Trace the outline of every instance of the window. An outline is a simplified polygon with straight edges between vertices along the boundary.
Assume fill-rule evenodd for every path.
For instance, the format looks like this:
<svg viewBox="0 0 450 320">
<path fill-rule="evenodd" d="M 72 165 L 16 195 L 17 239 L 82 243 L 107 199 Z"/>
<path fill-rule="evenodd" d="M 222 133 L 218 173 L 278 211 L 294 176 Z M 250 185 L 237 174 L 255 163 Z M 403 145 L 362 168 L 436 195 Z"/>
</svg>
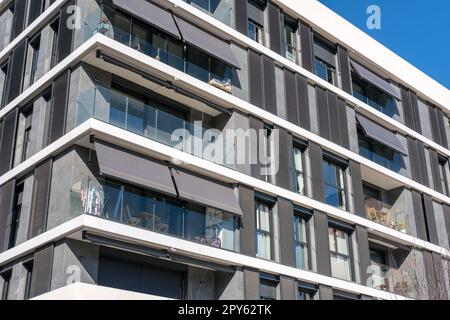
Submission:
<svg viewBox="0 0 450 320">
<path fill-rule="evenodd" d="M 264 36 L 263 27 L 250 19 L 248 21 L 248 34 L 249 38 L 263 45 L 264 43 Z"/>
<path fill-rule="evenodd" d="M 308 221 L 304 212 L 304 210 L 297 210 L 294 214 L 294 232 L 296 260 L 296 267 L 301 269 L 308 270 L 309 268 L 309 250 L 308 241 L 309 237 L 308 226 Z"/>
<path fill-rule="evenodd" d="M 305 159 L 304 154 L 304 149 L 299 147 L 294 147 L 294 157 L 295 175 L 296 189 L 297 193 L 304 195 L 305 193 L 305 180 L 304 163 Z"/>
<path fill-rule="evenodd" d="M 272 130 L 273 130 L 269 125 L 264 124 L 264 132 L 263 141 L 261 147 L 263 148 L 261 156 L 263 157 L 263 159 L 259 159 L 261 164 L 261 173 L 263 177 L 266 182 L 272 182 L 272 165 L 273 161 L 272 146 L 273 141 Z"/>
<path fill-rule="evenodd" d="M 268 204 L 260 200 L 256 200 L 256 239 L 257 243 L 256 254 L 257 257 L 269 260 L 273 259 L 272 258 L 272 213 L 271 209 Z"/>
<path fill-rule="evenodd" d="M 3 104 L 6 99 L 7 86 L 9 82 L 7 81 L 8 75 L 8 62 L 7 62 L 0 66 L 0 108 L 3 107 Z"/>
<path fill-rule="evenodd" d="M 440 157 L 439 160 L 439 170 L 441 183 L 442 189 L 444 194 L 448 196 L 449 194 L 449 188 L 447 174 L 446 170 L 448 161 L 447 159 Z"/>
<path fill-rule="evenodd" d="M 317 57 L 315 57 L 315 74 L 326 81 L 332 84 L 335 84 L 335 68 L 331 65 L 329 64 Z"/>
<path fill-rule="evenodd" d="M 36 74 L 38 66 L 39 57 L 40 39 L 40 35 L 39 35 L 30 42 L 29 46 L 29 50 L 31 50 L 31 61 L 30 72 L 30 81 L 29 85 L 32 85 L 36 80 Z"/>
<path fill-rule="evenodd" d="M 284 19 L 284 33 L 285 53 L 285 57 L 295 63 L 296 63 L 296 33 L 297 29 L 296 24 L 294 19 L 285 16 Z"/>
<path fill-rule="evenodd" d="M 272 275 L 266 274 L 261 274 L 260 277 L 260 286 L 259 284 L 260 298 L 262 300 L 277 300 L 277 290 L 278 284 L 279 282 L 278 277 Z"/>
<path fill-rule="evenodd" d="M 29 261 L 23 264 L 23 265 L 26 271 L 26 278 L 25 287 L 24 300 L 27 300 L 31 298 L 31 287 L 33 275 L 33 261 Z"/>
<path fill-rule="evenodd" d="M 3 272 L 0 276 L 3 280 L 3 284 L 1 294 L 1 300 L 8 300 L 9 286 L 12 273 L 12 272 L 10 269 L 9 271 Z"/>
<path fill-rule="evenodd" d="M 265 1 L 255 0 L 248 0 L 247 10 L 248 18 L 248 37 L 257 42 L 264 45 L 264 19 Z"/>
<path fill-rule="evenodd" d="M 233 3 L 234 0 L 185 0 L 186 2 L 199 9 L 211 14 L 217 19 L 230 26 L 231 26 L 232 13 Z"/>
<path fill-rule="evenodd" d="M 352 258 L 351 249 L 350 238 L 349 234 L 345 231 L 338 229 L 334 227 L 330 226 L 328 230 L 329 238 L 330 255 L 331 259 L 332 276 L 343 280 L 352 281 Z"/>
<path fill-rule="evenodd" d="M 24 128 L 23 141 L 22 147 L 21 162 L 25 161 L 28 158 L 29 154 L 30 147 L 31 141 L 32 118 L 33 112 L 32 114 L 32 109 L 31 107 L 28 111 L 23 113 L 25 126 Z"/>
<path fill-rule="evenodd" d="M 345 181 L 345 176 L 344 169 L 340 166 L 330 160 L 324 158 L 323 163 L 324 190 L 325 200 L 326 203 L 344 210 L 346 210 L 346 198 Z"/>
<path fill-rule="evenodd" d="M 369 246 L 370 252 L 370 258 L 372 275 L 371 277 L 372 283 L 367 284 L 377 289 L 382 290 L 389 290 L 389 274 L 388 276 L 389 268 L 387 262 L 387 256 L 386 251 L 379 248 L 375 248 L 370 242 Z"/>
<path fill-rule="evenodd" d="M 304 283 L 300 284 L 299 284 L 297 288 L 297 300 L 313 300 L 316 293 L 317 293 L 317 289 L 315 286 L 307 284 L 302 284 Z"/>
<path fill-rule="evenodd" d="M 13 215 L 12 217 L 10 230 L 9 248 L 13 248 L 17 243 L 17 239 L 20 222 L 22 209 L 23 194 L 24 188 L 24 183 L 19 183 L 21 184 L 18 184 L 15 191 L 15 195 L 13 211 Z"/>
<path fill-rule="evenodd" d="M 50 25 L 52 32 L 52 47 L 51 64 L 52 69 L 58 62 L 58 52 L 59 32 L 59 18 L 53 21 Z"/>
<path fill-rule="evenodd" d="M 354 73 L 352 73 L 352 80 L 353 96 L 377 110 L 391 117 L 398 113 L 396 103 L 394 98 L 378 88 L 358 78 L 358 76 Z"/>
</svg>

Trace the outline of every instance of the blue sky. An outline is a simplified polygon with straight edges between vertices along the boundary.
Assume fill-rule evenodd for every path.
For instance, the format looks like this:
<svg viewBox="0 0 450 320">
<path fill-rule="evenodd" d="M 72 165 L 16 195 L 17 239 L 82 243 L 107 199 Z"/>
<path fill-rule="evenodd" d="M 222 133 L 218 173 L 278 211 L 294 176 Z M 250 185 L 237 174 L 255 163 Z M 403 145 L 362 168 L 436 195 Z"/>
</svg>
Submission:
<svg viewBox="0 0 450 320">
<path fill-rule="evenodd" d="M 446 0 L 318 0 L 337 13 L 418 68 L 445 86 L 450 89 L 450 1 Z M 369 5 L 378 5 L 381 10 L 381 30 L 369 30 L 366 26 L 368 15 L 366 11 Z"/>
</svg>

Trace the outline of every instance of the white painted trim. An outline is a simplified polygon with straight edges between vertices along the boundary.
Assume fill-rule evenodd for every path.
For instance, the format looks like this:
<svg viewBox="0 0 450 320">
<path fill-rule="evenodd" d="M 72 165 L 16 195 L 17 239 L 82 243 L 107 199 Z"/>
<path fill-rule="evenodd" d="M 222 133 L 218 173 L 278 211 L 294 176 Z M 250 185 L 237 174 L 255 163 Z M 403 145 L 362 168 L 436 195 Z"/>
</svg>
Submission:
<svg viewBox="0 0 450 320">
<path fill-rule="evenodd" d="M 207 246 L 170 236 L 134 227 L 88 215 L 82 215 L 34 238 L 18 246 L 0 254 L 0 265 L 12 261 L 16 258 L 32 252 L 36 249 L 50 242 L 55 241 L 81 230 L 89 230 L 112 238 L 124 240 L 148 246 L 171 250 L 175 252 L 204 260 L 249 267 L 270 273 L 283 275 L 307 282 L 323 284 L 337 289 L 387 300 L 409 300 L 408 298 L 354 283 L 286 266 L 273 262 Z"/>
</svg>

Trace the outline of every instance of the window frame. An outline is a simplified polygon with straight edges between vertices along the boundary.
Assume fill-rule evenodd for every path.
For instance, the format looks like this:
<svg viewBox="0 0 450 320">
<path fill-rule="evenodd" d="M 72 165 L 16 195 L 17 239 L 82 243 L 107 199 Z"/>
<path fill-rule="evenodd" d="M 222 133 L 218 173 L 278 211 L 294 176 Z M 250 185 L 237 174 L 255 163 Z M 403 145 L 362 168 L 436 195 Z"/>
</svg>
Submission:
<svg viewBox="0 0 450 320">
<path fill-rule="evenodd" d="M 30 86 L 37 80 L 36 77 L 38 66 L 39 57 L 41 40 L 41 34 L 37 34 L 29 43 L 28 48 L 33 50 L 32 55 L 32 57 L 30 69 L 30 73 L 29 86 Z"/>
<path fill-rule="evenodd" d="M 250 18 L 248 18 L 247 25 L 247 36 L 252 40 L 262 45 L 266 44 L 265 43 L 264 38 L 264 26 L 261 25 Z M 256 38 L 251 37 L 251 31 L 253 32 Z"/>
<path fill-rule="evenodd" d="M 329 248 L 330 256 L 330 263 L 332 256 L 335 256 L 343 258 L 349 261 L 350 269 L 350 280 L 339 278 L 332 274 L 332 277 L 346 281 L 350 281 L 351 282 L 355 281 L 354 258 L 353 254 L 352 235 L 354 230 L 342 226 L 337 224 L 330 221 L 328 225 L 328 242 L 329 240 L 330 234 L 329 232 L 331 228 L 333 231 L 333 235 L 334 239 L 333 240 L 336 245 L 336 248 L 338 251 L 333 251 L 331 247 Z M 337 231 L 344 232 L 347 236 L 348 255 L 338 252 L 339 251 L 338 243 L 337 238 L 337 234 L 336 236 Z"/>
<path fill-rule="evenodd" d="M 264 196 L 257 195 L 255 198 L 255 257 L 269 261 L 274 261 L 274 242 L 273 235 L 274 231 L 273 220 L 273 208 L 275 203 L 265 198 L 263 198 Z M 269 237 L 270 250 L 269 252 L 270 256 L 269 259 L 258 255 L 258 234 L 262 234 Z M 264 230 L 259 227 L 259 204 L 266 206 L 268 208 L 269 220 L 269 231 Z"/>
<path fill-rule="evenodd" d="M 1 292 L 0 300 L 4 301 L 8 300 L 9 291 L 11 278 L 12 276 L 12 268 L 5 270 L 1 270 L 0 277 L 3 278 L 3 284 Z"/>
<path fill-rule="evenodd" d="M 259 292 L 260 300 L 268 300 L 275 301 L 279 299 L 278 292 L 278 288 L 280 284 L 280 281 L 278 277 L 274 275 L 264 273 L 260 273 L 259 278 Z M 261 294 L 261 283 L 263 282 L 267 283 L 267 286 L 271 286 L 274 287 L 276 296 L 275 298 L 263 297 Z"/>
<path fill-rule="evenodd" d="M 51 57 L 51 61 L 50 68 L 54 67 L 58 64 L 59 56 L 58 48 L 59 44 L 60 26 L 60 18 L 59 16 L 55 18 L 49 23 L 50 28 L 52 31 L 52 42 Z"/>
<path fill-rule="evenodd" d="M 3 72 L 4 74 L 4 78 L 5 80 L 3 85 L 1 89 L 2 90 L 0 100 L 0 110 L 4 105 L 5 100 L 6 102 L 6 96 L 9 89 L 9 83 L 8 78 L 10 71 L 10 66 L 9 62 L 10 58 L 8 56 L 0 65 L 0 72 Z"/>
<path fill-rule="evenodd" d="M 22 212 L 23 199 L 24 189 L 24 180 L 17 183 L 15 189 L 14 194 L 13 213 L 11 219 L 11 224 L 10 229 L 11 231 L 9 237 L 8 246 L 9 250 L 17 245 L 17 237 L 19 229 Z"/>
<path fill-rule="evenodd" d="M 310 220 L 313 214 L 306 209 L 298 207 L 294 207 L 293 221 L 294 225 L 294 240 L 295 246 L 294 250 L 296 261 L 296 268 L 304 270 L 311 270 L 312 268 L 311 254 L 310 239 L 311 241 L 309 226 L 310 228 Z M 307 263 L 306 268 L 302 268 L 298 266 L 296 252 L 299 245 L 306 248 L 307 252 L 307 259 L 308 259 Z M 305 224 L 306 238 L 306 242 L 302 241 L 303 240 L 298 239 L 298 226 L 297 219 L 303 220 Z"/>
<path fill-rule="evenodd" d="M 314 58 L 314 62 L 315 74 L 322 79 L 333 85 L 336 85 L 337 76 L 337 72 L 335 67 L 324 61 L 320 58 L 320 57 L 316 56 Z M 324 66 L 326 70 L 327 75 L 327 79 L 321 77 L 318 73 L 317 66 L 319 65 Z M 329 77 L 331 74 L 331 82 Z"/>
<path fill-rule="evenodd" d="M 293 159 L 295 179 L 295 184 L 297 194 L 306 195 L 308 191 L 307 187 L 306 172 L 306 158 L 305 154 L 306 152 L 307 146 L 299 143 L 294 143 L 293 149 L 292 154 L 293 152 Z M 297 167 L 295 159 L 295 153 L 298 149 L 301 155 L 302 169 L 303 170 L 298 170 Z M 300 174 L 303 178 L 303 193 L 299 192 L 298 178 Z"/>
<path fill-rule="evenodd" d="M 449 186 L 446 168 L 447 168 L 448 160 L 441 156 L 438 156 L 439 170 L 439 177 L 443 193 L 448 196 L 450 192 L 449 191 Z"/>
<path fill-rule="evenodd" d="M 296 300 L 315 300 L 314 298 L 317 293 L 318 289 L 317 286 L 305 283 L 298 282 L 296 288 L 297 286 L 296 295 Z M 299 299 L 300 297 L 300 292 L 309 296 L 309 299 Z"/>
<path fill-rule="evenodd" d="M 24 296 L 24 300 L 27 300 L 31 298 L 31 287 L 33 279 L 34 266 L 34 262 L 33 259 L 31 259 L 29 260 L 22 263 L 22 264 L 26 271 L 26 278 Z"/>
<path fill-rule="evenodd" d="M 325 181 L 325 176 L 323 181 L 324 187 L 329 187 L 336 188 L 338 195 L 340 191 L 343 191 L 343 196 L 342 198 L 344 202 L 344 206 L 343 207 L 339 206 L 336 207 L 347 212 L 348 208 L 348 195 L 347 188 L 348 190 L 347 179 L 347 171 L 348 165 L 349 164 L 344 161 L 338 161 L 331 155 L 324 153 L 322 159 L 322 171 L 324 162 L 328 162 L 329 164 L 334 166 L 338 169 L 342 171 L 343 185 L 344 186 L 338 186 L 339 178 L 337 181 L 336 186 L 330 185 Z M 327 201 L 326 200 L 324 197 L 324 201 Z M 324 196 L 325 197 L 325 193 Z"/>
</svg>

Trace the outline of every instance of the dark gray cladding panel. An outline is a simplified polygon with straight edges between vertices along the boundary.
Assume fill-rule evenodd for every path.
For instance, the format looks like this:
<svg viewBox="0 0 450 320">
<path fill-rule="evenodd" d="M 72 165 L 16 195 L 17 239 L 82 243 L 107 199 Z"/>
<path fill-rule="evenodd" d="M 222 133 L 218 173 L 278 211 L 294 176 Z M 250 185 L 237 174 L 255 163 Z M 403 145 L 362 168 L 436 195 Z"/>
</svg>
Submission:
<svg viewBox="0 0 450 320">
<path fill-rule="evenodd" d="M 292 135 L 283 128 L 275 128 L 279 130 L 279 158 L 278 162 L 279 164 L 279 168 L 277 174 L 277 185 L 281 187 L 289 190 L 293 190 L 293 187 L 291 185 L 291 175 L 294 173 L 290 171 L 291 167 L 290 165 L 291 159 L 292 155 L 293 157 L 292 150 L 293 146 Z"/>
<path fill-rule="evenodd" d="M 440 137 L 440 145 L 445 146 L 443 147 L 448 148 L 448 143 L 445 126 L 446 126 L 445 123 L 447 123 L 447 119 L 444 119 L 444 114 L 441 110 L 437 108 L 436 111 L 438 125 Z"/>
<path fill-rule="evenodd" d="M 397 92 L 391 84 L 387 81 L 358 63 L 354 61 L 351 61 L 351 65 L 360 78 L 364 79 L 393 97 L 399 100 L 403 99 L 399 92 Z"/>
<path fill-rule="evenodd" d="M 423 209 L 422 197 L 420 193 L 416 190 L 412 190 L 412 195 L 414 211 L 417 233 L 417 237 L 423 240 L 428 241 L 427 236 L 425 217 Z"/>
<path fill-rule="evenodd" d="M 70 78 L 70 70 L 66 70 L 55 79 L 53 83 L 52 95 L 53 95 L 50 119 L 49 137 L 48 141 L 50 145 L 52 143 L 64 135 L 66 119 L 67 109 L 68 94 Z"/>
<path fill-rule="evenodd" d="M 260 299 L 259 288 L 260 281 L 259 277 L 260 277 L 259 273 L 257 270 L 248 268 L 244 268 L 243 272 L 244 274 L 244 294 L 245 300 L 258 300 Z"/>
<path fill-rule="evenodd" d="M 274 61 L 266 56 L 263 56 L 263 61 L 264 83 L 264 100 L 265 110 L 273 114 L 277 114 L 276 92 L 275 69 L 275 65 Z"/>
<path fill-rule="evenodd" d="M 318 273 L 327 276 L 331 276 L 331 267 L 330 252 L 328 234 L 328 218 L 326 214 L 320 211 L 314 210 L 314 223 L 316 239 L 316 251 L 317 257 Z"/>
<path fill-rule="evenodd" d="M 280 9 L 276 6 L 269 2 L 268 4 L 269 18 L 269 27 L 270 45 L 272 50 L 279 54 L 282 54 L 281 43 L 281 31 L 282 25 L 281 27 Z"/>
<path fill-rule="evenodd" d="M 428 106 L 428 107 L 430 122 L 431 129 L 432 133 L 432 137 L 433 141 L 439 144 L 441 144 L 441 140 L 439 126 L 437 116 L 437 112 L 435 107 L 431 105 Z"/>
<path fill-rule="evenodd" d="M 327 100 L 330 128 L 330 137 L 331 141 L 335 143 L 340 145 L 341 140 L 340 131 L 340 126 L 338 109 L 337 100 L 337 95 L 330 91 L 327 91 Z"/>
<path fill-rule="evenodd" d="M 330 129 L 330 125 L 328 107 L 328 102 L 326 90 L 320 87 L 316 87 L 317 101 L 317 108 L 318 108 L 317 112 L 318 116 L 319 132 L 320 136 L 328 140 L 332 139 L 331 138 Z"/>
<path fill-rule="evenodd" d="M 75 0 L 71 0 L 61 9 L 60 16 L 59 26 L 58 43 L 58 62 L 60 62 L 68 56 L 72 52 L 73 44 L 74 28 L 69 27 L 68 20 L 72 18 L 72 12 L 70 9 L 70 7 L 75 5 L 76 1 Z"/>
<path fill-rule="evenodd" d="M 297 97 L 296 78 L 295 73 L 285 68 L 284 72 L 286 101 L 287 115 L 287 120 L 295 124 L 295 125 L 299 125 L 299 120 L 297 104 Z"/>
<path fill-rule="evenodd" d="M 296 280 L 293 278 L 288 277 L 284 276 L 280 276 L 280 284 L 281 300 L 296 300 L 297 296 Z"/>
<path fill-rule="evenodd" d="M 300 22 L 300 37 L 302 52 L 301 50 L 302 63 L 302 67 L 311 72 L 313 72 L 313 65 L 314 67 L 313 58 L 314 60 L 313 53 L 313 44 L 311 28 L 307 25 L 303 24 L 305 23 Z"/>
<path fill-rule="evenodd" d="M 249 50 L 249 74 L 251 75 L 250 84 L 250 103 L 251 103 L 263 109 L 263 84 L 264 80 L 263 77 L 262 62 L 262 58 L 260 54 L 252 50 Z"/>
<path fill-rule="evenodd" d="M 167 165 L 153 160 L 132 152 L 102 141 L 96 140 L 95 146 L 101 174 L 119 179 L 131 183 L 162 192 L 166 193 L 173 196 L 177 195 L 172 179 L 170 171 Z M 131 167 L 129 164 L 133 164 Z"/>
<path fill-rule="evenodd" d="M 428 235 L 429 233 L 430 241 L 434 244 L 439 245 L 439 242 L 437 228 L 436 223 L 433 206 L 433 201 L 430 195 L 424 194 L 423 196 L 424 206 L 425 212 L 426 224 L 428 228 Z"/>
<path fill-rule="evenodd" d="M 28 25 L 30 25 L 42 12 L 42 11 L 44 0 L 31 0 L 29 6 L 29 14 Z"/>
<path fill-rule="evenodd" d="M 445 224 L 448 238 L 449 246 L 450 244 L 450 206 L 446 204 L 443 205 L 444 211 L 444 216 Z"/>
<path fill-rule="evenodd" d="M 175 17 L 175 21 L 176 21 L 181 33 L 183 40 L 215 57 L 220 60 L 236 68 L 240 68 L 240 64 L 236 59 L 231 49 L 230 45 L 226 42 L 200 29 L 193 25 L 178 17 Z"/>
<path fill-rule="evenodd" d="M 419 157 L 416 142 L 415 140 L 408 136 L 407 138 L 408 150 L 409 151 L 408 155 L 410 163 L 412 178 L 415 181 L 420 183 L 422 181 L 421 176 L 421 171 L 419 165 Z"/>
<path fill-rule="evenodd" d="M 432 298 L 442 300 L 448 300 L 448 294 L 447 289 L 448 285 L 446 277 L 446 273 L 448 274 L 449 271 L 447 266 L 441 255 L 435 252 L 432 252 L 432 259 L 435 271 L 436 277 L 437 290 L 436 290 L 435 294 Z"/>
<path fill-rule="evenodd" d="M 363 116 L 359 114 L 356 114 L 356 117 L 364 132 L 368 137 L 402 154 L 407 154 L 407 152 L 400 141 L 397 137 L 395 133 L 383 127 Z"/>
<path fill-rule="evenodd" d="M 24 72 L 25 65 L 27 44 L 27 39 L 21 41 L 17 47 L 14 50 L 10 59 L 10 64 L 8 72 L 8 77 L 9 81 L 7 99 L 6 98 L 7 103 L 13 101 L 22 91 L 23 76 Z"/>
<path fill-rule="evenodd" d="M 426 275 L 427 283 L 429 298 L 433 298 L 436 299 L 436 293 L 438 289 L 438 286 L 436 276 L 433 259 L 432 257 L 432 253 L 428 251 L 423 251 L 423 255 Z"/>
<path fill-rule="evenodd" d="M 299 123 L 300 127 L 310 131 L 310 118 L 308 94 L 308 88 L 307 79 L 299 74 L 296 74 L 298 104 L 297 108 L 298 108 Z"/>
<path fill-rule="evenodd" d="M 15 143 L 16 132 L 18 113 L 18 108 L 16 108 L 6 116 L 3 122 L 3 128 L 0 127 L 2 130 L 0 138 L 1 138 L 0 151 L 0 175 L 2 175 L 8 171 L 11 167 L 12 162 Z"/>
<path fill-rule="evenodd" d="M 260 145 L 259 140 L 259 131 L 263 129 L 264 125 L 263 121 L 259 119 L 252 116 L 250 116 L 249 121 L 249 125 L 250 129 L 254 130 L 257 138 L 256 141 L 252 141 L 253 144 L 254 142 L 257 146 L 258 147 L 254 149 L 257 151 L 257 155 L 251 155 L 254 160 L 258 159 L 257 163 L 252 163 L 251 166 L 251 175 L 256 178 L 261 179 L 262 179 L 262 176 L 260 170 L 261 168 L 259 158 L 259 149 Z"/>
<path fill-rule="evenodd" d="M 358 251 L 360 267 L 361 277 L 361 283 L 365 286 L 370 275 L 367 271 L 371 264 L 370 260 L 370 256 L 368 236 L 368 232 L 366 228 L 357 225 L 355 229 L 358 246 Z"/>
<path fill-rule="evenodd" d="M 49 291 L 50 289 L 52 273 L 54 252 L 54 246 L 55 245 L 51 244 L 37 250 L 34 255 L 33 268 L 33 274 L 31 286 L 30 291 L 30 296 L 31 298 L 45 293 Z"/>
<path fill-rule="evenodd" d="M 352 93 L 352 85 L 351 80 L 350 65 L 349 56 L 347 50 L 341 46 L 338 45 L 337 50 L 338 59 L 341 76 L 342 88 L 344 91 L 350 94 Z"/>
<path fill-rule="evenodd" d="M 14 4 L 14 14 L 13 18 L 12 31 L 11 40 L 17 37 L 23 30 L 25 26 L 26 13 L 27 9 L 27 0 L 16 0 Z"/>
<path fill-rule="evenodd" d="M 236 30 L 246 35 L 247 35 L 248 29 L 247 5 L 247 1 L 235 1 L 235 14 L 236 26 Z"/>
<path fill-rule="evenodd" d="M 14 198 L 15 184 L 15 180 L 12 180 L 3 185 L 0 189 L 0 253 L 8 249 L 10 234 L 10 229 L 12 217 L 12 210 Z"/>
<path fill-rule="evenodd" d="M 354 196 L 354 200 L 355 214 L 364 218 L 366 218 L 366 212 L 365 208 L 362 182 L 361 169 L 360 164 L 350 159 L 349 163 L 350 171 L 352 182 Z"/>
<path fill-rule="evenodd" d="M 429 152 L 431 167 L 433 182 L 433 186 L 435 191 L 442 193 L 443 192 L 442 187 L 441 180 L 440 167 L 439 160 L 437 152 L 433 149 L 429 148 L 428 150 Z"/>
<path fill-rule="evenodd" d="M 147 1 L 137 0 L 113 0 L 113 4 L 123 10 L 138 18 L 143 20 L 153 25 L 163 31 L 168 33 L 173 36 L 179 39 L 180 38 L 180 34 L 171 13 Z"/>
<path fill-rule="evenodd" d="M 295 250 L 295 246 L 293 218 L 293 206 L 292 202 L 282 198 L 278 198 L 278 211 L 280 230 L 280 240 L 281 262 L 283 264 L 294 267 L 296 266 Z"/>
<path fill-rule="evenodd" d="M 323 177 L 323 164 L 322 151 L 320 145 L 311 142 L 309 145 L 309 151 L 311 162 L 311 169 L 312 185 L 313 197 L 315 200 L 322 201 L 324 200 Z"/>
<path fill-rule="evenodd" d="M 319 287 L 319 299 L 322 300 L 333 300 L 333 290 L 331 287 L 320 284 Z"/>
<path fill-rule="evenodd" d="M 255 197 L 254 190 L 251 188 L 240 184 L 239 189 L 239 198 L 240 204 L 243 214 L 241 221 L 240 235 L 241 249 L 241 253 L 246 254 L 252 256 L 256 256 L 256 247 L 255 230 L 256 226 Z"/>
<path fill-rule="evenodd" d="M 172 173 L 180 198 L 189 201 L 208 206 L 238 215 L 242 215 L 242 212 L 233 188 L 229 185 L 204 178 L 198 175 L 181 170 L 172 168 Z"/>
<path fill-rule="evenodd" d="M 349 134 L 347 115 L 347 107 L 345 101 L 339 98 L 338 99 L 338 105 L 337 103 L 338 111 L 338 117 L 340 133 L 340 145 L 345 148 L 350 149 Z"/>
<path fill-rule="evenodd" d="M 52 169 L 53 163 L 51 159 L 42 164 L 36 168 L 34 175 L 34 185 L 32 206 L 30 226 L 29 233 L 29 239 L 33 238 L 42 233 L 46 231 L 47 217 L 49 196 L 51 180 Z"/>
<path fill-rule="evenodd" d="M 420 117 L 418 106 L 418 102 L 416 94 L 414 92 L 410 91 L 409 96 L 410 94 L 410 99 L 412 114 L 413 112 L 414 130 L 417 132 L 421 134 L 422 133 Z"/>
<path fill-rule="evenodd" d="M 429 186 L 430 185 L 428 175 L 426 161 L 425 153 L 425 149 L 424 145 L 421 141 L 417 140 L 416 141 L 416 145 L 419 163 L 419 167 L 421 174 L 421 183 L 425 185 L 425 186 Z"/>
</svg>

